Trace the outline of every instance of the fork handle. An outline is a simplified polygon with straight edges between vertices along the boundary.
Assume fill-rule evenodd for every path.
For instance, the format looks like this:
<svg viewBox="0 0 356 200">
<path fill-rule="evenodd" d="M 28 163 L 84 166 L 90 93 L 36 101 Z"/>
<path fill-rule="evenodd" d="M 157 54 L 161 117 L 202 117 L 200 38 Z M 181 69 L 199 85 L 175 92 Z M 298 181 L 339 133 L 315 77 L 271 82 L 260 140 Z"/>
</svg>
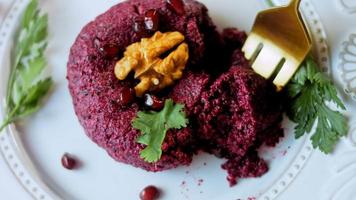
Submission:
<svg viewBox="0 0 356 200">
<path fill-rule="evenodd" d="M 291 0 L 289 6 L 293 7 L 298 10 L 301 2 L 301 0 Z"/>
</svg>

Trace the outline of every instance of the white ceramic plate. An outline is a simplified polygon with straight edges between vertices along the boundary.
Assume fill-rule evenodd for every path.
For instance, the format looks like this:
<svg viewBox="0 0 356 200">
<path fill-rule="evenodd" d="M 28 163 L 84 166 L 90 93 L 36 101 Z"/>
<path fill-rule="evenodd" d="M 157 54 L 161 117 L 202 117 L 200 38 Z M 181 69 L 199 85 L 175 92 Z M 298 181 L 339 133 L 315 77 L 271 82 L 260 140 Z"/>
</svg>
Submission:
<svg viewBox="0 0 356 200">
<path fill-rule="evenodd" d="M 73 1 L 65 0 L 53 0 L 44 2 L 41 6 L 49 13 L 50 34 L 48 54 L 49 63 L 56 86 L 47 103 L 41 111 L 29 119 L 7 129 L 5 133 L 0 136 L 1 151 L 15 175 L 32 196 L 36 199 L 76 199 L 85 200 L 138 199 L 138 195 L 141 189 L 148 185 L 156 185 L 164 191 L 162 199 L 172 200 L 191 199 L 217 199 L 222 200 L 256 198 L 267 200 L 274 199 L 280 195 L 298 175 L 309 158 L 313 151 L 308 138 L 303 138 L 295 142 L 292 124 L 286 120 L 284 124 L 286 137 L 276 148 L 265 148 L 261 153 L 268 162 L 271 170 L 261 178 L 248 179 L 240 180 L 237 186 L 230 188 L 226 180 L 226 172 L 219 167 L 223 161 L 205 154 L 196 156 L 191 166 L 180 168 L 159 173 L 151 173 L 113 161 L 102 149 L 98 147 L 87 138 L 74 113 L 70 95 L 67 88 L 66 73 L 66 65 L 69 49 L 77 35 L 83 26 L 113 5 L 119 1 L 111 0 L 77 0 Z M 261 0 L 202 0 L 210 10 L 210 15 L 220 28 L 234 26 L 245 30 L 249 30 L 256 14 L 260 10 L 266 8 L 266 4 Z M 9 68 L 9 56 L 13 34 L 22 12 L 28 1 L 24 0 L 16 0 L 4 22 L 0 34 L 0 96 L 3 100 Z M 302 9 L 314 38 L 314 51 L 324 71 L 329 74 L 329 58 L 325 32 L 316 12 L 309 0 L 305 0 L 302 5 Z M 65 170 L 60 163 L 60 157 L 66 152 L 76 155 L 83 165 L 78 170 L 72 171 Z"/>
</svg>

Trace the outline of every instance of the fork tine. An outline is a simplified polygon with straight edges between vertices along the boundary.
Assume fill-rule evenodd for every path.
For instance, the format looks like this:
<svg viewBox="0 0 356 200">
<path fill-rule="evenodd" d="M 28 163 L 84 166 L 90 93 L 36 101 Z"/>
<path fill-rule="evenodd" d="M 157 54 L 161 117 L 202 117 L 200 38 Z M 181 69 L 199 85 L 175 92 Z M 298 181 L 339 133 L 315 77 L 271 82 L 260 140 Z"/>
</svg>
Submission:
<svg viewBox="0 0 356 200">
<path fill-rule="evenodd" d="M 258 50 L 258 48 L 261 43 L 260 37 L 259 37 L 256 35 L 251 33 L 247 39 L 242 49 L 245 55 L 245 57 L 247 60 L 251 60 L 255 54 Z"/>
<path fill-rule="evenodd" d="M 255 72 L 256 72 L 262 76 L 267 79 L 271 77 L 274 72 L 283 58 L 283 54 L 279 48 L 274 45 L 269 44 L 265 42 L 262 49 L 258 55 L 252 66 Z"/>
<path fill-rule="evenodd" d="M 286 58 L 286 60 L 283 66 L 277 75 L 273 82 L 275 85 L 279 86 L 283 86 L 287 84 L 288 82 L 293 76 L 297 70 L 300 64 L 301 63 L 291 57 L 290 58 Z"/>
</svg>

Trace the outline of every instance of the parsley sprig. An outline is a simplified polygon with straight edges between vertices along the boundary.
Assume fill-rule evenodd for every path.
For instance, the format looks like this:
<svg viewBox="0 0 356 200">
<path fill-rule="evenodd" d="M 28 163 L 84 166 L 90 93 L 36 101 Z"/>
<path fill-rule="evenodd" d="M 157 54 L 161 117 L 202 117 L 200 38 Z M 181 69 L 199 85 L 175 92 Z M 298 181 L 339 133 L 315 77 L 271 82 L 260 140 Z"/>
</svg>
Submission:
<svg viewBox="0 0 356 200">
<path fill-rule="evenodd" d="M 295 134 L 296 138 L 300 138 L 306 133 L 311 133 L 313 126 L 316 125 L 315 133 L 311 136 L 312 143 L 314 148 L 318 148 L 323 152 L 327 154 L 332 152 L 335 146 L 342 136 L 346 136 L 348 131 L 348 126 L 346 117 L 336 110 L 330 108 L 330 103 L 334 103 L 339 109 L 344 110 L 346 109 L 343 103 L 337 95 L 337 90 L 330 80 L 325 77 L 318 69 L 318 67 L 312 57 L 308 57 L 289 84 L 287 89 L 290 100 L 290 104 L 287 112 L 290 119 L 297 123 L 295 130 Z"/>
<path fill-rule="evenodd" d="M 10 124 L 18 120 L 28 116 L 34 113 L 40 109 L 42 100 L 46 96 L 53 84 L 52 79 L 48 78 L 43 79 L 43 72 L 47 64 L 44 53 L 47 46 L 48 24 L 48 16 L 40 14 L 37 0 L 32 0 L 28 5 L 23 15 L 19 31 L 15 39 L 15 46 L 12 55 L 12 60 L 10 73 L 10 77 L 8 81 L 6 100 L 6 115 L 4 120 L 0 126 L 0 132 Z"/>
<path fill-rule="evenodd" d="M 138 112 L 137 117 L 133 120 L 132 125 L 134 128 L 140 130 L 142 135 L 138 138 L 137 142 L 142 144 L 147 145 L 145 149 L 141 151 L 140 156 L 147 162 L 152 163 L 156 162 L 161 158 L 162 152 L 161 147 L 166 136 L 166 132 L 170 129 L 179 129 L 187 126 L 188 120 L 183 110 L 184 105 L 180 104 L 174 104 L 173 100 L 169 99 L 165 101 L 164 108 L 159 112 L 150 111 L 148 112 Z"/>
</svg>

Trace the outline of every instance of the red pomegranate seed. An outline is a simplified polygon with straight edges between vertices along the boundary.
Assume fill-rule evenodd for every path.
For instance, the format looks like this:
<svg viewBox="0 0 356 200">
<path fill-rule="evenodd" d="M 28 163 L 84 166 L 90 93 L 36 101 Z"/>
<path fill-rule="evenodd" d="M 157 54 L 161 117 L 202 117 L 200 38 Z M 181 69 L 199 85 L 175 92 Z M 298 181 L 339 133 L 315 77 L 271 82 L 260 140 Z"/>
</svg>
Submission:
<svg viewBox="0 0 356 200">
<path fill-rule="evenodd" d="M 159 189 L 154 186 L 148 186 L 142 190 L 140 194 L 140 199 L 143 200 L 155 200 L 159 198 L 160 194 Z"/>
<path fill-rule="evenodd" d="M 97 48 L 100 52 L 101 50 L 100 51 L 101 47 L 101 40 L 100 39 L 96 37 L 94 40 L 94 44 L 95 48 Z"/>
<path fill-rule="evenodd" d="M 135 91 L 131 88 L 124 88 L 119 95 L 119 97 L 117 101 L 120 105 L 125 106 L 130 104 L 135 98 Z"/>
<path fill-rule="evenodd" d="M 164 102 L 155 96 L 149 94 L 145 94 L 144 97 L 144 102 L 146 106 L 155 110 L 161 110 L 164 106 Z"/>
<path fill-rule="evenodd" d="M 62 166 L 67 169 L 71 170 L 75 168 L 77 163 L 77 162 L 70 154 L 66 153 L 62 156 L 61 160 Z"/>
<path fill-rule="evenodd" d="M 154 32 L 158 30 L 159 24 L 159 13 L 154 9 L 150 9 L 152 10 L 148 10 L 145 14 L 145 18 L 144 21 L 146 30 Z"/>
<path fill-rule="evenodd" d="M 119 48 L 118 45 L 112 44 L 105 44 L 103 45 L 100 40 L 101 39 L 95 38 L 94 40 L 94 44 L 97 49 L 106 57 L 110 58 L 114 58 L 118 56 L 119 52 Z"/>
<path fill-rule="evenodd" d="M 132 27 L 133 31 L 139 35 L 140 36 L 145 35 L 146 33 L 145 24 L 144 19 L 140 18 L 136 18 L 133 20 L 133 24 Z"/>
<path fill-rule="evenodd" d="M 185 13 L 185 6 L 183 0 L 166 0 L 169 6 L 169 8 L 176 12 L 179 15 L 184 15 Z"/>
<path fill-rule="evenodd" d="M 114 58 L 118 56 L 119 52 L 119 47 L 116 45 L 110 44 L 106 44 L 108 45 L 104 45 L 103 50 L 104 55 L 109 58 Z"/>
</svg>

